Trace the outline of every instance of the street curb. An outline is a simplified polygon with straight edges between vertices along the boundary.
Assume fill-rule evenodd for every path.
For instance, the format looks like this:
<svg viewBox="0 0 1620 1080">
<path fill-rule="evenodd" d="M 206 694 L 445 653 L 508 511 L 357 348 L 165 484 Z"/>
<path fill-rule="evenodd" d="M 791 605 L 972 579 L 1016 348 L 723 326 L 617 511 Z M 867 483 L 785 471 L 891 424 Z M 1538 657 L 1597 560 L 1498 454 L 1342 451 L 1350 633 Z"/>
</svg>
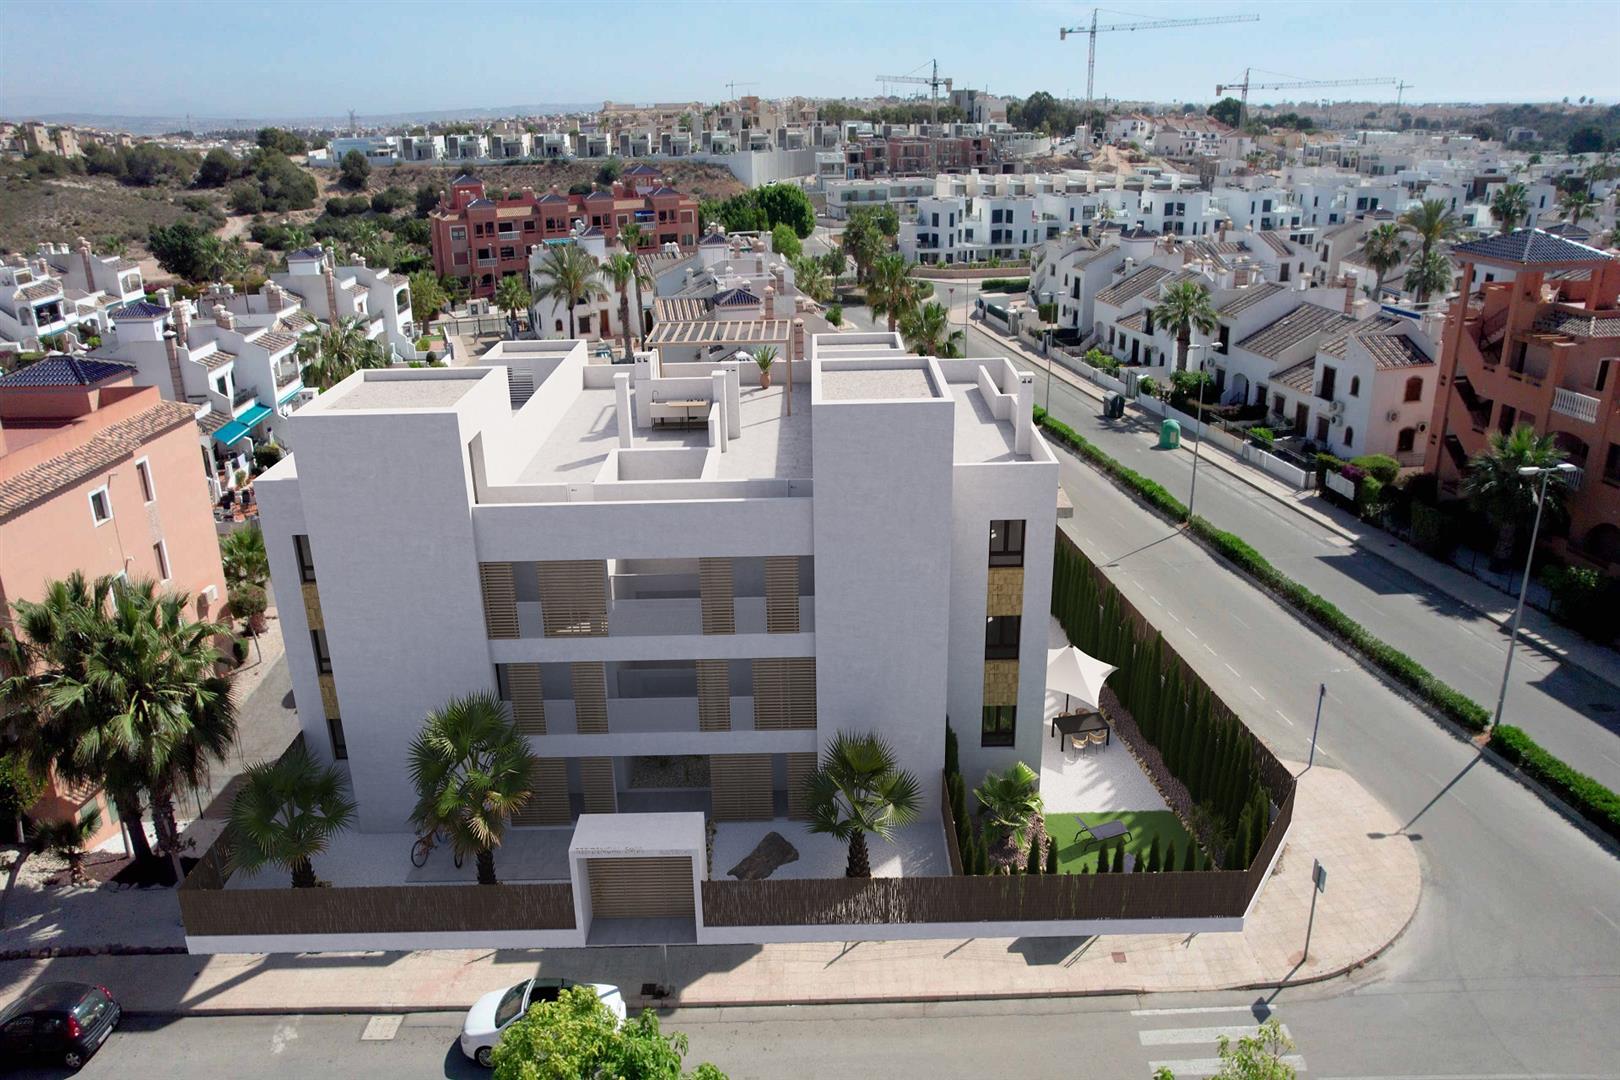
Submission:
<svg viewBox="0 0 1620 1080">
<path fill-rule="evenodd" d="M 1059 448 L 1090 468 L 1121 493 L 1158 519 L 1169 523 L 1238 576 L 1251 584 L 1318 637 L 1335 646 L 1395 693 L 1410 703 L 1454 738 L 1473 746 L 1488 763 L 1535 794 L 1554 811 L 1611 853 L 1620 856 L 1620 841 L 1599 829 L 1560 797 L 1486 745 L 1476 742 L 1477 733 L 1459 725 L 1381 669 L 1342 638 L 1329 632 L 1288 601 L 1192 531 L 1182 528 L 1183 523 L 1171 521 L 1133 492 L 1113 482 L 1112 478 L 1070 448 L 1058 444 Z"/>
<path fill-rule="evenodd" d="M 13 949 L 0 951 L 0 962 L 55 959 L 60 958 L 78 958 L 90 956 L 134 956 L 187 954 L 186 946 L 141 946 L 100 945 L 96 946 L 48 946 L 25 949 Z"/>
</svg>

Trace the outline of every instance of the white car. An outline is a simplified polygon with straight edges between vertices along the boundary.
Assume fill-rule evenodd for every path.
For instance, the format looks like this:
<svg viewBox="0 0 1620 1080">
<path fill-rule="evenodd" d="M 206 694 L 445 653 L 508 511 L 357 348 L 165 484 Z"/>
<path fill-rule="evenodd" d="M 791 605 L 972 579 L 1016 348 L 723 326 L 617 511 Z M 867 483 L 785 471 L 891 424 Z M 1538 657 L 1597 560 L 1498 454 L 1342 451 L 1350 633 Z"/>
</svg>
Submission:
<svg viewBox="0 0 1620 1080">
<path fill-rule="evenodd" d="M 577 984 L 568 980 L 552 978 L 532 978 L 506 989 L 493 991 L 481 997 L 470 1009 L 465 1020 L 459 1042 L 465 1055 L 484 1067 L 492 1067 L 492 1053 L 504 1029 L 518 1018 L 526 1014 L 530 1005 L 558 999 L 562 990 Z M 619 988 L 606 984 L 590 984 L 600 999 L 622 1024 L 627 1013 Z"/>
</svg>

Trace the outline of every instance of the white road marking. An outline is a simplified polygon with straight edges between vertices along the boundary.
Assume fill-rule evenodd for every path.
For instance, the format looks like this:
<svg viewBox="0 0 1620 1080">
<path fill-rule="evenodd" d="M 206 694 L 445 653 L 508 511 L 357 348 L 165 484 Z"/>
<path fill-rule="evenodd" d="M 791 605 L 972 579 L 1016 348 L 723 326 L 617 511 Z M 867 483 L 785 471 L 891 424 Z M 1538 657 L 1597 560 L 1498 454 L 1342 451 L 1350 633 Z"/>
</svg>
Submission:
<svg viewBox="0 0 1620 1080">
<path fill-rule="evenodd" d="M 1177 615 L 1172 611 L 1166 609 L 1171 618 L 1177 622 L 1181 624 L 1181 621 Z"/>
<path fill-rule="evenodd" d="M 1275 709 L 1278 715 L 1290 726 L 1294 726 L 1293 721 L 1284 713 L 1279 709 Z"/>
<path fill-rule="evenodd" d="M 1162 606 L 1161 602 L 1156 597 L 1151 594 L 1148 594 L 1149 599 L 1158 606 Z"/>
<path fill-rule="evenodd" d="M 1187 631 L 1190 636 L 1196 640 L 1199 636 L 1189 627 Z"/>
<path fill-rule="evenodd" d="M 1233 1005 L 1231 1006 L 1205 1006 L 1174 1008 L 1163 1008 L 1132 1010 L 1129 1015 L 1137 1017 L 1168 1016 L 1190 1014 L 1201 1014 L 1231 1012 L 1253 1013 L 1254 1005 Z M 1271 1010 L 1267 1010 L 1268 1017 Z"/>
<path fill-rule="evenodd" d="M 1227 667 L 1227 668 L 1234 676 L 1238 676 L 1239 672 L 1230 664 L 1223 661 L 1223 666 Z"/>
<path fill-rule="evenodd" d="M 1155 1072 L 1162 1067 L 1167 1068 L 1180 1080 L 1190 1077 L 1201 1077 L 1214 1076 L 1222 1070 L 1223 1064 L 1219 1058 L 1202 1058 L 1198 1059 L 1148 1061 L 1149 1072 Z M 1302 1056 L 1296 1055 L 1285 1055 L 1281 1060 L 1298 1072 L 1307 1072 L 1307 1067 Z M 1410 1078 L 1410 1080 L 1429 1080 L 1429 1078 Z M 1468 1078 L 1458 1077 L 1453 1080 L 1468 1080 Z"/>
<path fill-rule="evenodd" d="M 1267 700 L 1262 693 L 1259 692 L 1252 684 L 1249 688 L 1262 702 Z"/>
<path fill-rule="evenodd" d="M 1148 1046 L 1216 1043 L 1223 1036 L 1233 1040 L 1255 1036 L 1259 1029 L 1257 1024 L 1246 1025 L 1142 1030 L 1138 1032 L 1141 1045 Z M 1286 1024 L 1280 1028 L 1285 1036 L 1289 1034 Z"/>
<path fill-rule="evenodd" d="M 283 1022 L 276 1025 L 271 1038 L 271 1051 L 273 1055 L 280 1055 L 285 1049 L 287 1044 L 298 1039 L 298 1033 L 296 1029 L 296 1023 L 287 1023 Z"/>
<path fill-rule="evenodd" d="M 1613 928 L 1620 932 L 1620 924 L 1600 909 L 1594 907 L 1591 909 Z"/>
<path fill-rule="evenodd" d="M 404 1019 L 403 1015 L 375 1015 L 368 1020 L 360 1037 L 362 1041 L 390 1041 L 395 1038 Z"/>
<path fill-rule="evenodd" d="M 1210 646 L 1206 643 L 1203 643 L 1203 647 L 1213 655 L 1218 655 L 1218 653 Z"/>
</svg>

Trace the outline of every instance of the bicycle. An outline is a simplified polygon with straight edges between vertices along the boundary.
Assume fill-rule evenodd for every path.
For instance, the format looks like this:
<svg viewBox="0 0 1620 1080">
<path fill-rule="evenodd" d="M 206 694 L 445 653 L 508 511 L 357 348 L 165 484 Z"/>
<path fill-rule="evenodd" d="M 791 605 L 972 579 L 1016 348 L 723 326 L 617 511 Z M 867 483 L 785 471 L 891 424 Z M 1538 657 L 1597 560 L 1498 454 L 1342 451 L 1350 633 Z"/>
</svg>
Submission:
<svg viewBox="0 0 1620 1080">
<path fill-rule="evenodd" d="M 412 846 L 410 856 L 413 867 L 420 868 L 424 866 L 428 857 L 436 846 L 449 842 L 443 829 L 440 829 L 416 839 Z M 461 852 L 454 850 L 453 855 L 454 866 L 458 869 L 463 866 L 463 856 Z"/>
</svg>

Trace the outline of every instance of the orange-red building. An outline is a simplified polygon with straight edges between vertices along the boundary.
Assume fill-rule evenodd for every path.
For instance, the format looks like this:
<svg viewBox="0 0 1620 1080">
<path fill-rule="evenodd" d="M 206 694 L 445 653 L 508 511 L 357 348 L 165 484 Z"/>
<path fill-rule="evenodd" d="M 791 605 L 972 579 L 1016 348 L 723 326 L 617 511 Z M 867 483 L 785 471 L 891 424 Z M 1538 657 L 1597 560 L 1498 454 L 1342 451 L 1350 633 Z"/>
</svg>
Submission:
<svg viewBox="0 0 1620 1080">
<path fill-rule="evenodd" d="M 527 280 L 530 253 L 543 242 L 566 240 L 578 222 L 588 229 L 600 229 L 612 248 L 622 227 L 632 222 L 641 226 L 646 239 L 638 251 L 657 251 L 667 242 L 689 247 L 699 239 L 699 201 L 668 186 L 656 169 L 642 164 L 627 169 L 621 181 L 584 195 L 561 194 L 555 189 L 539 196 L 532 190 L 487 194 L 484 182 L 468 175 L 457 177 L 430 216 L 432 251 L 435 273 L 467 280 L 472 297 L 492 296 L 499 281 L 509 274 Z"/>
<path fill-rule="evenodd" d="M 1470 458 L 1485 448 L 1490 433 L 1528 424 L 1541 434 L 1551 433 L 1569 461 L 1583 470 L 1566 499 L 1571 514 L 1566 537 L 1553 537 L 1551 546 L 1574 558 L 1620 572 L 1620 258 L 1538 229 L 1522 229 L 1458 245 L 1451 254 L 1462 267 L 1460 294 L 1445 323 L 1436 402 L 1426 441 L 1425 470 L 1439 474 L 1442 490 L 1456 494 Z"/>
<path fill-rule="evenodd" d="M 199 619 L 223 618 L 226 600 L 218 541 L 204 472 L 200 468 L 196 406 L 162 399 L 156 388 L 135 386 L 130 365 L 55 355 L 0 379 L 0 626 L 11 618 L 13 602 L 41 599 L 48 583 L 78 570 L 91 579 L 105 574 L 156 580 L 164 590 L 189 594 L 193 616 Z M 103 824 L 94 844 L 117 835 L 118 823 L 113 810 L 95 787 L 68 787 L 53 780 L 34 816 L 80 816 L 99 806 Z"/>
</svg>

